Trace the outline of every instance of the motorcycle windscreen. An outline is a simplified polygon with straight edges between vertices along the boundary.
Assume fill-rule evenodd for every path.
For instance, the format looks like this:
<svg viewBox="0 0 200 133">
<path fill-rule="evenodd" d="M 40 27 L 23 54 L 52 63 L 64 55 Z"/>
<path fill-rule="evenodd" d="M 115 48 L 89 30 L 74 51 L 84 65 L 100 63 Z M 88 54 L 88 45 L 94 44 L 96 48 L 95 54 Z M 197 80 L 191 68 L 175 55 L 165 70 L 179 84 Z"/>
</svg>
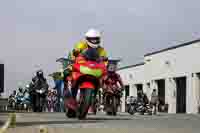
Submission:
<svg viewBox="0 0 200 133">
<path fill-rule="evenodd" d="M 81 89 L 95 89 L 95 85 L 91 82 L 84 82 L 78 87 Z"/>
</svg>

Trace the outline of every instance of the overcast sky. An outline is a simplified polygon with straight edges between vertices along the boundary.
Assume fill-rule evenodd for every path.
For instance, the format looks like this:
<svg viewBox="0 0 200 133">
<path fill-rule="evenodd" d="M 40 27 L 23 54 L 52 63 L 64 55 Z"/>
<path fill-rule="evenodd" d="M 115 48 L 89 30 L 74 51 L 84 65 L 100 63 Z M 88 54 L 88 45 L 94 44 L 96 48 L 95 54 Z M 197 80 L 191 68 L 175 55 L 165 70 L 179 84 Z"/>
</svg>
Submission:
<svg viewBox="0 0 200 133">
<path fill-rule="evenodd" d="M 20 81 L 25 81 L 29 80 L 37 68 L 43 68 L 46 74 L 56 70 L 58 66 L 55 61 L 58 57 L 66 55 L 76 42 L 80 40 L 88 28 L 98 28 L 103 31 L 103 38 L 104 46 L 111 57 L 122 57 L 123 59 L 122 65 L 134 64 L 142 61 L 142 57 L 146 53 L 171 46 L 181 43 L 199 38 L 200 32 L 200 19 L 199 15 L 200 9 L 200 1 L 196 0 L 0 0 L 0 62 L 5 63 L 6 71 L 6 92 L 16 87 Z"/>
</svg>

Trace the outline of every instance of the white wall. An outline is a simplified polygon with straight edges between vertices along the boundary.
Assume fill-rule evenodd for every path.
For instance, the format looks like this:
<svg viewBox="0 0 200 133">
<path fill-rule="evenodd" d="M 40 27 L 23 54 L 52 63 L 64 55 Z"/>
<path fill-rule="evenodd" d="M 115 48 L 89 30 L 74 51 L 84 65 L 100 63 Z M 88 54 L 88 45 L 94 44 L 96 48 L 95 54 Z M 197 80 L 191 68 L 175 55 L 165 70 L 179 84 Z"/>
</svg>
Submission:
<svg viewBox="0 0 200 133">
<path fill-rule="evenodd" d="M 119 70 L 118 72 L 120 75 L 125 85 L 129 85 L 130 87 L 130 96 L 136 96 L 137 94 L 137 89 L 135 85 L 136 84 L 143 84 L 144 82 L 144 65 L 140 65 L 135 67 Z M 122 112 L 125 112 L 125 92 L 122 98 Z"/>
<path fill-rule="evenodd" d="M 169 106 L 168 109 L 168 113 L 176 113 L 176 83 L 174 79 L 172 78 L 167 78 L 165 81 L 165 97 L 166 95 L 165 100 L 166 104 L 170 105 Z"/>
<path fill-rule="evenodd" d="M 192 73 L 195 73 L 200 72 L 200 61 L 198 61 L 198 57 L 200 57 L 200 43 L 196 43 L 189 45 L 175 49 L 170 50 L 156 54 L 148 56 L 145 57 L 145 61 L 146 60 L 150 59 L 150 62 L 146 61 L 145 68 L 145 74 L 146 80 L 165 79 L 167 79 L 171 77 L 180 77 L 185 76 L 187 77 L 186 104 L 186 109 L 187 113 L 197 113 L 198 101 L 196 94 L 196 93 L 200 88 L 199 87 L 195 87 L 196 81 L 197 83 L 197 77 L 194 75 L 192 78 Z M 173 113 L 175 112 L 174 107 L 175 109 L 176 100 L 177 99 L 173 98 L 173 93 L 169 93 L 169 91 L 175 91 L 173 90 L 166 90 L 167 93 L 166 98 L 166 102 L 170 104 L 170 106 L 174 109 L 169 109 L 169 113 Z M 170 89 L 168 88 L 170 85 L 166 85 L 166 89 Z M 170 84 L 170 82 L 167 82 L 167 84 Z"/>
<path fill-rule="evenodd" d="M 137 89 L 135 85 L 136 84 L 143 84 L 145 83 L 144 70 L 144 65 L 138 65 L 138 66 L 130 68 L 119 70 L 118 73 L 120 74 L 125 85 L 130 85 L 130 94 L 131 96 L 135 96 L 137 91 Z"/>
<path fill-rule="evenodd" d="M 176 84 L 173 78 L 185 76 L 187 77 L 186 102 L 186 109 L 187 113 L 197 113 L 197 109 L 200 103 L 200 81 L 196 74 L 195 73 L 200 73 L 200 62 L 197 57 L 200 57 L 200 42 L 185 46 L 155 54 L 147 56 L 144 57 L 145 65 L 142 65 L 126 69 L 123 69 L 118 72 L 122 75 L 122 78 L 125 83 L 130 85 L 130 89 L 134 89 L 129 91 L 132 96 L 136 93 L 134 84 L 138 84 L 142 83 L 143 84 L 143 88 L 146 92 L 149 97 L 152 91 L 152 89 L 157 88 L 155 80 L 164 79 L 165 79 L 165 100 L 168 105 L 169 103 L 169 108 L 168 112 L 171 113 L 176 113 Z M 150 82 L 150 88 L 147 88 L 147 87 L 146 83 Z M 129 75 L 132 74 L 133 78 L 131 79 Z M 193 76 L 192 77 L 192 73 L 194 73 Z"/>
<path fill-rule="evenodd" d="M 145 63 L 145 77 L 149 80 L 157 79 L 161 79 L 165 77 L 178 77 L 183 76 L 189 74 L 193 72 L 199 72 L 200 70 L 200 61 L 198 61 L 198 57 L 200 57 L 200 43 L 194 43 L 194 44 L 182 47 L 175 49 L 170 50 L 156 54 L 148 56 L 145 57 L 145 60 L 150 59 L 150 61 Z M 169 65 L 166 64 L 166 62 L 169 62 Z"/>
</svg>

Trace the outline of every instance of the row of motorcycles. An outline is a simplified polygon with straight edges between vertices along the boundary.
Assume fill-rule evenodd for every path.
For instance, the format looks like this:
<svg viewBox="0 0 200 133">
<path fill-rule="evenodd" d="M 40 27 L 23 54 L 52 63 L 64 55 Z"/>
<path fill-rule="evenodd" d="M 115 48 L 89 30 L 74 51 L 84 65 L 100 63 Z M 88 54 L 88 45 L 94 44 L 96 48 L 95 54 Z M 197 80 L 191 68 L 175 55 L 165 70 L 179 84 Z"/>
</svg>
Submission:
<svg viewBox="0 0 200 133">
<path fill-rule="evenodd" d="M 132 115 L 136 114 L 134 113 L 140 113 L 138 114 L 144 115 L 145 113 L 149 115 L 152 115 L 152 109 L 150 105 L 151 104 L 147 104 L 142 100 L 141 100 L 136 97 L 131 96 L 130 99 L 130 103 L 129 103 L 127 112 Z"/>
<path fill-rule="evenodd" d="M 57 111 L 58 104 L 58 100 L 55 89 L 54 91 L 53 89 L 49 90 L 47 95 L 46 100 L 44 95 L 42 98 L 42 91 L 37 90 L 37 93 L 39 93 L 39 100 L 36 100 L 34 108 L 33 107 L 33 103 L 35 102 L 32 102 L 30 94 L 25 92 L 21 95 L 11 95 L 9 98 L 9 107 L 13 110 L 21 110 L 28 111 L 32 110 L 36 112 L 41 112 L 47 109 L 49 113 L 50 112 L 54 112 Z"/>
<path fill-rule="evenodd" d="M 31 110 L 34 112 L 41 112 L 45 111 L 48 106 L 47 101 L 48 101 L 47 96 L 48 98 L 48 89 L 49 87 L 47 83 L 45 78 L 43 77 L 43 73 L 40 71 L 38 71 L 37 74 L 37 76 L 33 78 L 31 83 L 28 85 L 26 87 L 24 91 L 23 90 L 22 88 L 19 88 L 19 93 L 18 91 L 17 95 L 15 90 L 12 95 L 9 97 L 9 101 L 8 101 L 11 108 L 15 110 L 24 110 L 28 111 Z"/>
<path fill-rule="evenodd" d="M 75 60 L 68 60 L 68 62 L 71 62 L 71 72 L 69 75 L 65 75 L 64 82 L 64 100 L 65 112 L 67 117 L 72 118 L 85 119 L 91 108 L 95 113 L 97 103 L 96 98 L 100 88 L 101 88 L 101 78 L 107 74 L 107 68 L 105 64 L 103 59 L 98 56 L 96 49 L 88 49 L 82 54 L 78 56 Z M 25 97 L 16 97 L 16 101 L 14 106 L 26 108 L 27 109 L 30 104 L 34 112 L 40 112 L 44 111 L 45 107 L 46 99 L 48 92 L 48 85 L 46 81 L 43 76 L 42 72 L 38 72 L 38 76 L 34 79 L 30 85 L 29 90 L 29 100 Z M 104 92 L 104 97 L 105 101 L 104 103 L 105 111 L 109 115 L 117 115 L 118 108 L 120 104 L 121 92 L 114 90 Z M 132 114 L 139 111 L 145 113 L 147 106 L 142 104 L 136 101 L 131 104 L 130 103 L 129 112 Z"/>
<path fill-rule="evenodd" d="M 107 73 L 107 68 L 103 61 L 104 60 L 100 60 L 95 49 L 88 49 L 84 54 L 77 57 L 76 59 L 72 64 L 72 69 L 71 74 L 65 77 L 65 85 L 64 89 L 65 101 L 66 116 L 70 118 L 74 118 L 85 119 L 90 109 L 91 108 L 95 110 L 96 106 L 96 96 L 98 91 L 99 93 L 99 88 L 102 87 L 100 82 L 101 82 L 102 77 L 106 75 Z M 118 108 L 120 104 L 120 99 L 122 95 L 121 91 L 117 89 L 108 89 L 108 90 L 104 92 L 104 108 L 105 112 L 109 115 L 117 115 Z M 142 114 L 148 113 L 150 115 L 152 114 L 152 110 L 149 104 L 147 104 L 143 100 L 139 98 L 135 98 L 131 104 L 129 105 L 128 112 L 132 115 L 136 113 L 136 112 L 140 112 Z M 77 92 L 79 92 L 79 95 L 77 95 Z M 144 98 L 145 99 L 148 97 Z"/>
<path fill-rule="evenodd" d="M 96 49 L 88 49 L 85 53 L 77 57 L 76 59 L 72 64 L 72 71 L 70 75 L 66 76 L 65 81 L 65 89 L 64 87 L 66 115 L 66 116 L 70 118 L 74 118 L 85 119 L 90 109 L 91 108 L 95 109 L 96 103 L 95 104 L 97 94 L 99 91 L 101 78 L 106 74 L 107 69 L 103 59 L 100 59 L 97 55 L 97 51 L 94 50 Z M 120 103 L 120 99 L 117 93 L 110 91 L 112 92 L 106 92 L 105 96 L 107 100 L 106 101 L 106 112 L 109 114 L 116 115 L 117 113 L 118 106 Z M 77 94 L 78 90 L 80 92 L 78 96 Z"/>
<path fill-rule="evenodd" d="M 9 98 L 9 102 L 8 100 L 9 104 L 9 107 L 14 110 L 28 110 L 26 111 L 30 110 L 31 106 L 31 100 L 29 94 L 25 92 L 24 94 L 20 95 L 11 95 Z"/>
</svg>

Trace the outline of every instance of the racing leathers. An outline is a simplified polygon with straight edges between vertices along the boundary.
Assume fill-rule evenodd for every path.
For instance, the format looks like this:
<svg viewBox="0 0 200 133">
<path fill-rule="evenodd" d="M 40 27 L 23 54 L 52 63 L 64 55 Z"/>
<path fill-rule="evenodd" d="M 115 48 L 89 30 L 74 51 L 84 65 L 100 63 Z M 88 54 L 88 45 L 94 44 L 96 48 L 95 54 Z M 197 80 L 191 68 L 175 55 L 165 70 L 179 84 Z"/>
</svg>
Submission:
<svg viewBox="0 0 200 133">
<path fill-rule="evenodd" d="M 121 93 L 123 91 L 124 87 L 124 85 L 120 76 L 120 75 L 115 72 L 108 72 L 107 75 L 105 75 L 102 79 L 101 83 L 103 91 L 103 94 L 105 93 L 105 92 L 110 90 L 115 91 L 119 91 Z M 104 95 L 103 95 L 104 103 L 107 101 L 105 101 L 106 99 L 104 97 Z"/>
<path fill-rule="evenodd" d="M 68 57 L 70 58 L 68 59 L 75 60 L 78 55 L 83 53 L 83 52 L 89 48 L 90 48 L 86 41 L 81 41 L 77 43 L 72 51 L 69 55 Z M 99 55 L 100 58 L 107 59 L 107 53 L 103 47 L 99 46 L 97 49 L 97 51 Z"/>
</svg>

